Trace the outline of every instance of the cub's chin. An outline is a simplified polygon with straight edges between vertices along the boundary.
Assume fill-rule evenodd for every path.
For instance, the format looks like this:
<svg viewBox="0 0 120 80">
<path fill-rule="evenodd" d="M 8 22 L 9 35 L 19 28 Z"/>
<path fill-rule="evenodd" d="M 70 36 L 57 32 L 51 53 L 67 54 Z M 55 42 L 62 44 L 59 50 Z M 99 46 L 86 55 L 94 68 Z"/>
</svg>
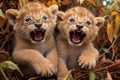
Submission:
<svg viewBox="0 0 120 80">
<path fill-rule="evenodd" d="M 45 33 L 46 31 L 44 29 L 40 28 L 35 30 L 31 32 L 30 33 L 30 37 L 33 43 L 34 42 L 43 42 L 45 38 Z"/>
<path fill-rule="evenodd" d="M 69 33 L 69 43 L 75 46 L 81 46 L 85 37 L 86 37 L 86 33 L 85 33 L 81 30 L 75 29 L 77 30 L 71 31 Z"/>
</svg>

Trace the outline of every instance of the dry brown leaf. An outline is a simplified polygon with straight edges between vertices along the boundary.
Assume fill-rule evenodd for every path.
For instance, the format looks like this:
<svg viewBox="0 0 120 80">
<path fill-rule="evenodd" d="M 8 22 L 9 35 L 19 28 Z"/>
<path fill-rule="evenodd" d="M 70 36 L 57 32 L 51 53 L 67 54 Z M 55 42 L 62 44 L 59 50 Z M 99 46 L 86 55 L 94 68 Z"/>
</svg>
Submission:
<svg viewBox="0 0 120 80">
<path fill-rule="evenodd" d="M 0 51 L 0 62 L 2 62 L 6 60 L 8 60 L 9 54 L 8 56 L 8 52 L 4 51 Z"/>
<path fill-rule="evenodd" d="M 114 36 L 114 34 L 113 36 L 114 32 L 113 28 L 112 23 L 108 23 L 107 26 L 107 34 L 110 41 L 112 43 Z"/>
<path fill-rule="evenodd" d="M 94 6 L 96 6 L 96 2 L 95 4 L 94 0 L 88 0 L 89 4 L 90 3 Z"/>
<path fill-rule="evenodd" d="M 116 15 L 115 22 L 115 26 L 114 35 L 116 39 L 118 35 L 118 31 L 120 24 L 120 14 L 118 14 L 119 15 Z"/>
<path fill-rule="evenodd" d="M 29 78 L 28 80 L 39 80 L 39 77 L 31 77 L 33 78 Z"/>
<path fill-rule="evenodd" d="M 69 5 L 71 3 L 67 0 L 63 0 L 65 1 L 61 1 L 61 5 Z"/>
<path fill-rule="evenodd" d="M 112 61 L 114 59 L 115 55 L 115 50 L 113 46 L 112 47 Z"/>
<path fill-rule="evenodd" d="M 111 16 L 113 16 L 118 15 L 118 11 L 114 10 L 111 12 Z"/>
<path fill-rule="evenodd" d="M 0 29 L 3 25 L 4 23 L 5 25 L 6 19 L 7 21 L 5 14 L 4 15 L 1 9 L 0 10 Z"/>
<path fill-rule="evenodd" d="M 19 8 L 20 8 L 25 5 L 30 1 L 28 0 L 19 0 Z"/>
<path fill-rule="evenodd" d="M 57 4 L 56 0 L 50 0 L 45 4 L 48 6 L 50 6 L 54 4 Z"/>
<path fill-rule="evenodd" d="M 75 80 L 76 80 L 82 76 L 82 72 L 78 71 L 76 71 L 73 77 L 74 77 Z"/>
<path fill-rule="evenodd" d="M 0 7 L 2 7 L 3 3 L 1 1 L 0 3 Z"/>
</svg>

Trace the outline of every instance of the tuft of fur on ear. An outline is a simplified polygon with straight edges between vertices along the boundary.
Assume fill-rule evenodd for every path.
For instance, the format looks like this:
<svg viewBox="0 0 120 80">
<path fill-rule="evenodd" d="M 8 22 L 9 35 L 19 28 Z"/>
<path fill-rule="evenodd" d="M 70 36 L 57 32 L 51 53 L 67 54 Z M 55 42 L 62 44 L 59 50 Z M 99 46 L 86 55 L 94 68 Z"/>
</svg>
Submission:
<svg viewBox="0 0 120 80">
<path fill-rule="evenodd" d="M 63 20 L 65 15 L 66 14 L 62 11 L 59 11 L 55 14 L 57 14 L 57 16 Z"/>
<path fill-rule="evenodd" d="M 18 14 L 18 10 L 14 9 L 10 9 L 6 11 L 6 15 L 10 24 L 13 26 L 14 26 L 16 22 L 16 18 Z"/>
<path fill-rule="evenodd" d="M 97 27 L 98 26 L 103 26 L 105 21 L 104 17 L 96 17 L 95 19 Z"/>
</svg>

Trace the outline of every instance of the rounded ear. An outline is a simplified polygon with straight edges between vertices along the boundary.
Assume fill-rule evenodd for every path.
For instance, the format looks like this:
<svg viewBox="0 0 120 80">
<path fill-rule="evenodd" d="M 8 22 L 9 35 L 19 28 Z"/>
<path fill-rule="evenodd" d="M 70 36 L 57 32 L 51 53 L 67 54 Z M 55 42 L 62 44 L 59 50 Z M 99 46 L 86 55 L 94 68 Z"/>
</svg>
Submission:
<svg viewBox="0 0 120 80">
<path fill-rule="evenodd" d="M 105 21 L 104 17 L 96 17 L 95 19 L 97 27 L 98 26 L 103 26 Z"/>
<path fill-rule="evenodd" d="M 6 11 L 6 15 L 10 24 L 13 26 L 15 25 L 17 19 L 16 18 L 18 14 L 18 10 L 12 9 L 10 9 Z"/>
<path fill-rule="evenodd" d="M 52 5 L 49 7 L 49 9 L 54 15 L 58 10 L 58 5 L 54 5 L 56 4 Z"/>
<path fill-rule="evenodd" d="M 65 15 L 66 14 L 62 11 L 58 11 L 57 14 L 57 16 L 63 20 Z"/>
<path fill-rule="evenodd" d="M 54 16 L 53 18 L 56 22 L 57 19 L 57 17 L 56 13 L 58 10 L 58 5 L 54 5 L 56 4 L 52 5 L 48 8 Z"/>
</svg>

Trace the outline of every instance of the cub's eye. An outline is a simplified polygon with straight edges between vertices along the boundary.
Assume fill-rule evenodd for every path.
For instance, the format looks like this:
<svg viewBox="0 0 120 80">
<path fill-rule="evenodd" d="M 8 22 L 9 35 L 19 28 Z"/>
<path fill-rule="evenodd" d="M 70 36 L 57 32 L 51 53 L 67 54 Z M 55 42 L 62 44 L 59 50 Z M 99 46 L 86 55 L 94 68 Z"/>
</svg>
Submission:
<svg viewBox="0 0 120 80">
<path fill-rule="evenodd" d="M 84 22 L 88 25 L 90 25 L 92 23 L 89 21 Z"/>
<path fill-rule="evenodd" d="M 75 20 L 76 19 L 72 18 L 68 20 L 71 22 L 75 22 Z"/>
<path fill-rule="evenodd" d="M 42 18 L 43 20 L 47 20 L 49 18 L 47 16 L 43 16 Z"/>
<path fill-rule="evenodd" d="M 29 22 L 33 20 L 29 17 L 24 20 L 27 22 Z"/>
</svg>

